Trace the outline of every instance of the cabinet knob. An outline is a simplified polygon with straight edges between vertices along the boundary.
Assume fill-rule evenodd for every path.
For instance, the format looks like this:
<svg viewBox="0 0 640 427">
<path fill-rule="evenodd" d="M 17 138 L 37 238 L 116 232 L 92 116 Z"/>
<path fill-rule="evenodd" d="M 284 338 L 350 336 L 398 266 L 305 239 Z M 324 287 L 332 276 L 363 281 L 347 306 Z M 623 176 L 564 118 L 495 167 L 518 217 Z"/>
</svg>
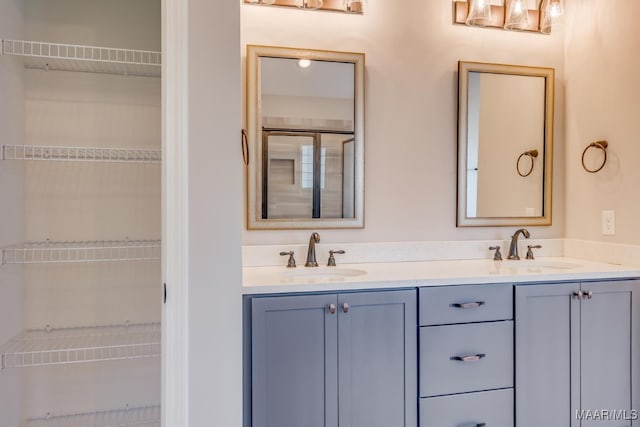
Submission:
<svg viewBox="0 0 640 427">
<path fill-rule="evenodd" d="M 582 290 L 575 292 L 574 291 L 573 296 L 580 300 L 582 300 L 584 296 L 584 294 Z"/>
<path fill-rule="evenodd" d="M 348 303 L 343 303 L 342 308 L 342 309 L 344 313 L 348 313 L 350 309 L 350 307 Z"/>
<path fill-rule="evenodd" d="M 331 314 L 335 314 L 336 312 L 336 305 L 334 304 L 330 304 L 328 307 L 329 313 Z"/>
<path fill-rule="evenodd" d="M 587 299 L 591 300 L 593 297 L 593 293 L 590 289 L 589 291 L 586 291 Z"/>
</svg>

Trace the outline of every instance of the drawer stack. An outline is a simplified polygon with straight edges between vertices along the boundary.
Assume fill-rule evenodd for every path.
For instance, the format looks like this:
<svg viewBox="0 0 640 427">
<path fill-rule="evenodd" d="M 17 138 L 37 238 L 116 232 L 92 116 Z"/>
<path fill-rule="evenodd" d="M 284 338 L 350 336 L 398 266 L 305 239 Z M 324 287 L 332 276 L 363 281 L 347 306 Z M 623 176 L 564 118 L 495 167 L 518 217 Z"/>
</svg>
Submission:
<svg viewBox="0 0 640 427">
<path fill-rule="evenodd" d="M 514 427 L 513 400 L 514 370 L 513 325 L 513 290 L 510 284 L 492 284 L 487 285 L 453 286 L 422 288 L 419 293 L 420 355 L 419 363 L 420 375 L 419 387 L 420 399 L 420 427 L 449 427 L 468 426 Z"/>
</svg>

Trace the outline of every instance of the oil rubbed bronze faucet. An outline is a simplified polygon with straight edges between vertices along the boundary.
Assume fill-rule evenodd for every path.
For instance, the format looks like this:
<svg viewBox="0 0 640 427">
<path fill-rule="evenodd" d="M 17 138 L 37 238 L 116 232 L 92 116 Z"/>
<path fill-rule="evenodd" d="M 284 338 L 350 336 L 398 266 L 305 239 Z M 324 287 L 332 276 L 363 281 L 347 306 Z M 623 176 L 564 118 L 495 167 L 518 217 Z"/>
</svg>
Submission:
<svg viewBox="0 0 640 427">
<path fill-rule="evenodd" d="M 318 264 L 316 260 L 315 244 L 320 242 L 320 238 L 319 233 L 315 232 L 311 234 L 309 242 L 306 262 L 304 267 L 318 267 Z"/>
<path fill-rule="evenodd" d="M 518 247 L 517 243 L 518 241 L 518 237 L 521 233 L 527 240 L 530 236 L 529 230 L 524 229 L 519 229 L 515 232 L 511 238 L 510 249 L 509 247 L 508 258 L 510 260 L 519 260 L 520 258 L 518 254 Z"/>
</svg>

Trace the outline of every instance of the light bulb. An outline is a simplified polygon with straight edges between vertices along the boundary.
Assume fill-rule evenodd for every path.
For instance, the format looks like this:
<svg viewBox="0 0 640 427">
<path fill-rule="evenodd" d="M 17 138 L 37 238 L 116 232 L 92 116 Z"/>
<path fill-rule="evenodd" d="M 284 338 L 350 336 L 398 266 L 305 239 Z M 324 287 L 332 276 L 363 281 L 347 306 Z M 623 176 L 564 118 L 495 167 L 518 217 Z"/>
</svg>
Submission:
<svg viewBox="0 0 640 427">
<path fill-rule="evenodd" d="M 311 60 L 307 59 L 299 59 L 298 64 L 299 67 L 304 69 L 309 68 L 311 64 Z"/>
<path fill-rule="evenodd" d="M 562 16 L 563 14 L 563 9 L 562 4 L 558 1 L 551 1 L 549 5 L 549 14 L 552 18 L 556 18 Z"/>
<path fill-rule="evenodd" d="M 517 14 L 521 14 L 523 12 L 523 8 L 522 1 L 513 1 L 512 3 L 513 13 Z"/>
</svg>

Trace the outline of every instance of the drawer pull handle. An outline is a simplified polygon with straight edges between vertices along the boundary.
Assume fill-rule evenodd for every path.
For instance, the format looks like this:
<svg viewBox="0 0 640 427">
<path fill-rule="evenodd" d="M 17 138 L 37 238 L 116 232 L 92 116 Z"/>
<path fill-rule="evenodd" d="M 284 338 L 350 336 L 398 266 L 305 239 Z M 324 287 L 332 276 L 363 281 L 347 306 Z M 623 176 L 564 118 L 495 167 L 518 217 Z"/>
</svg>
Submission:
<svg viewBox="0 0 640 427">
<path fill-rule="evenodd" d="M 486 427 L 486 423 L 479 423 L 475 425 L 477 426 L 475 427 Z"/>
<path fill-rule="evenodd" d="M 455 356 L 451 357 L 451 360 L 459 361 L 464 362 L 471 362 L 478 361 L 486 357 L 486 354 L 477 354 L 475 355 L 459 356 Z"/>
<path fill-rule="evenodd" d="M 482 306 L 485 305 L 485 301 L 476 301 L 478 302 L 458 303 L 451 304 L 452 307 L 464 309 L 477 308 Z"/>
</svg>

